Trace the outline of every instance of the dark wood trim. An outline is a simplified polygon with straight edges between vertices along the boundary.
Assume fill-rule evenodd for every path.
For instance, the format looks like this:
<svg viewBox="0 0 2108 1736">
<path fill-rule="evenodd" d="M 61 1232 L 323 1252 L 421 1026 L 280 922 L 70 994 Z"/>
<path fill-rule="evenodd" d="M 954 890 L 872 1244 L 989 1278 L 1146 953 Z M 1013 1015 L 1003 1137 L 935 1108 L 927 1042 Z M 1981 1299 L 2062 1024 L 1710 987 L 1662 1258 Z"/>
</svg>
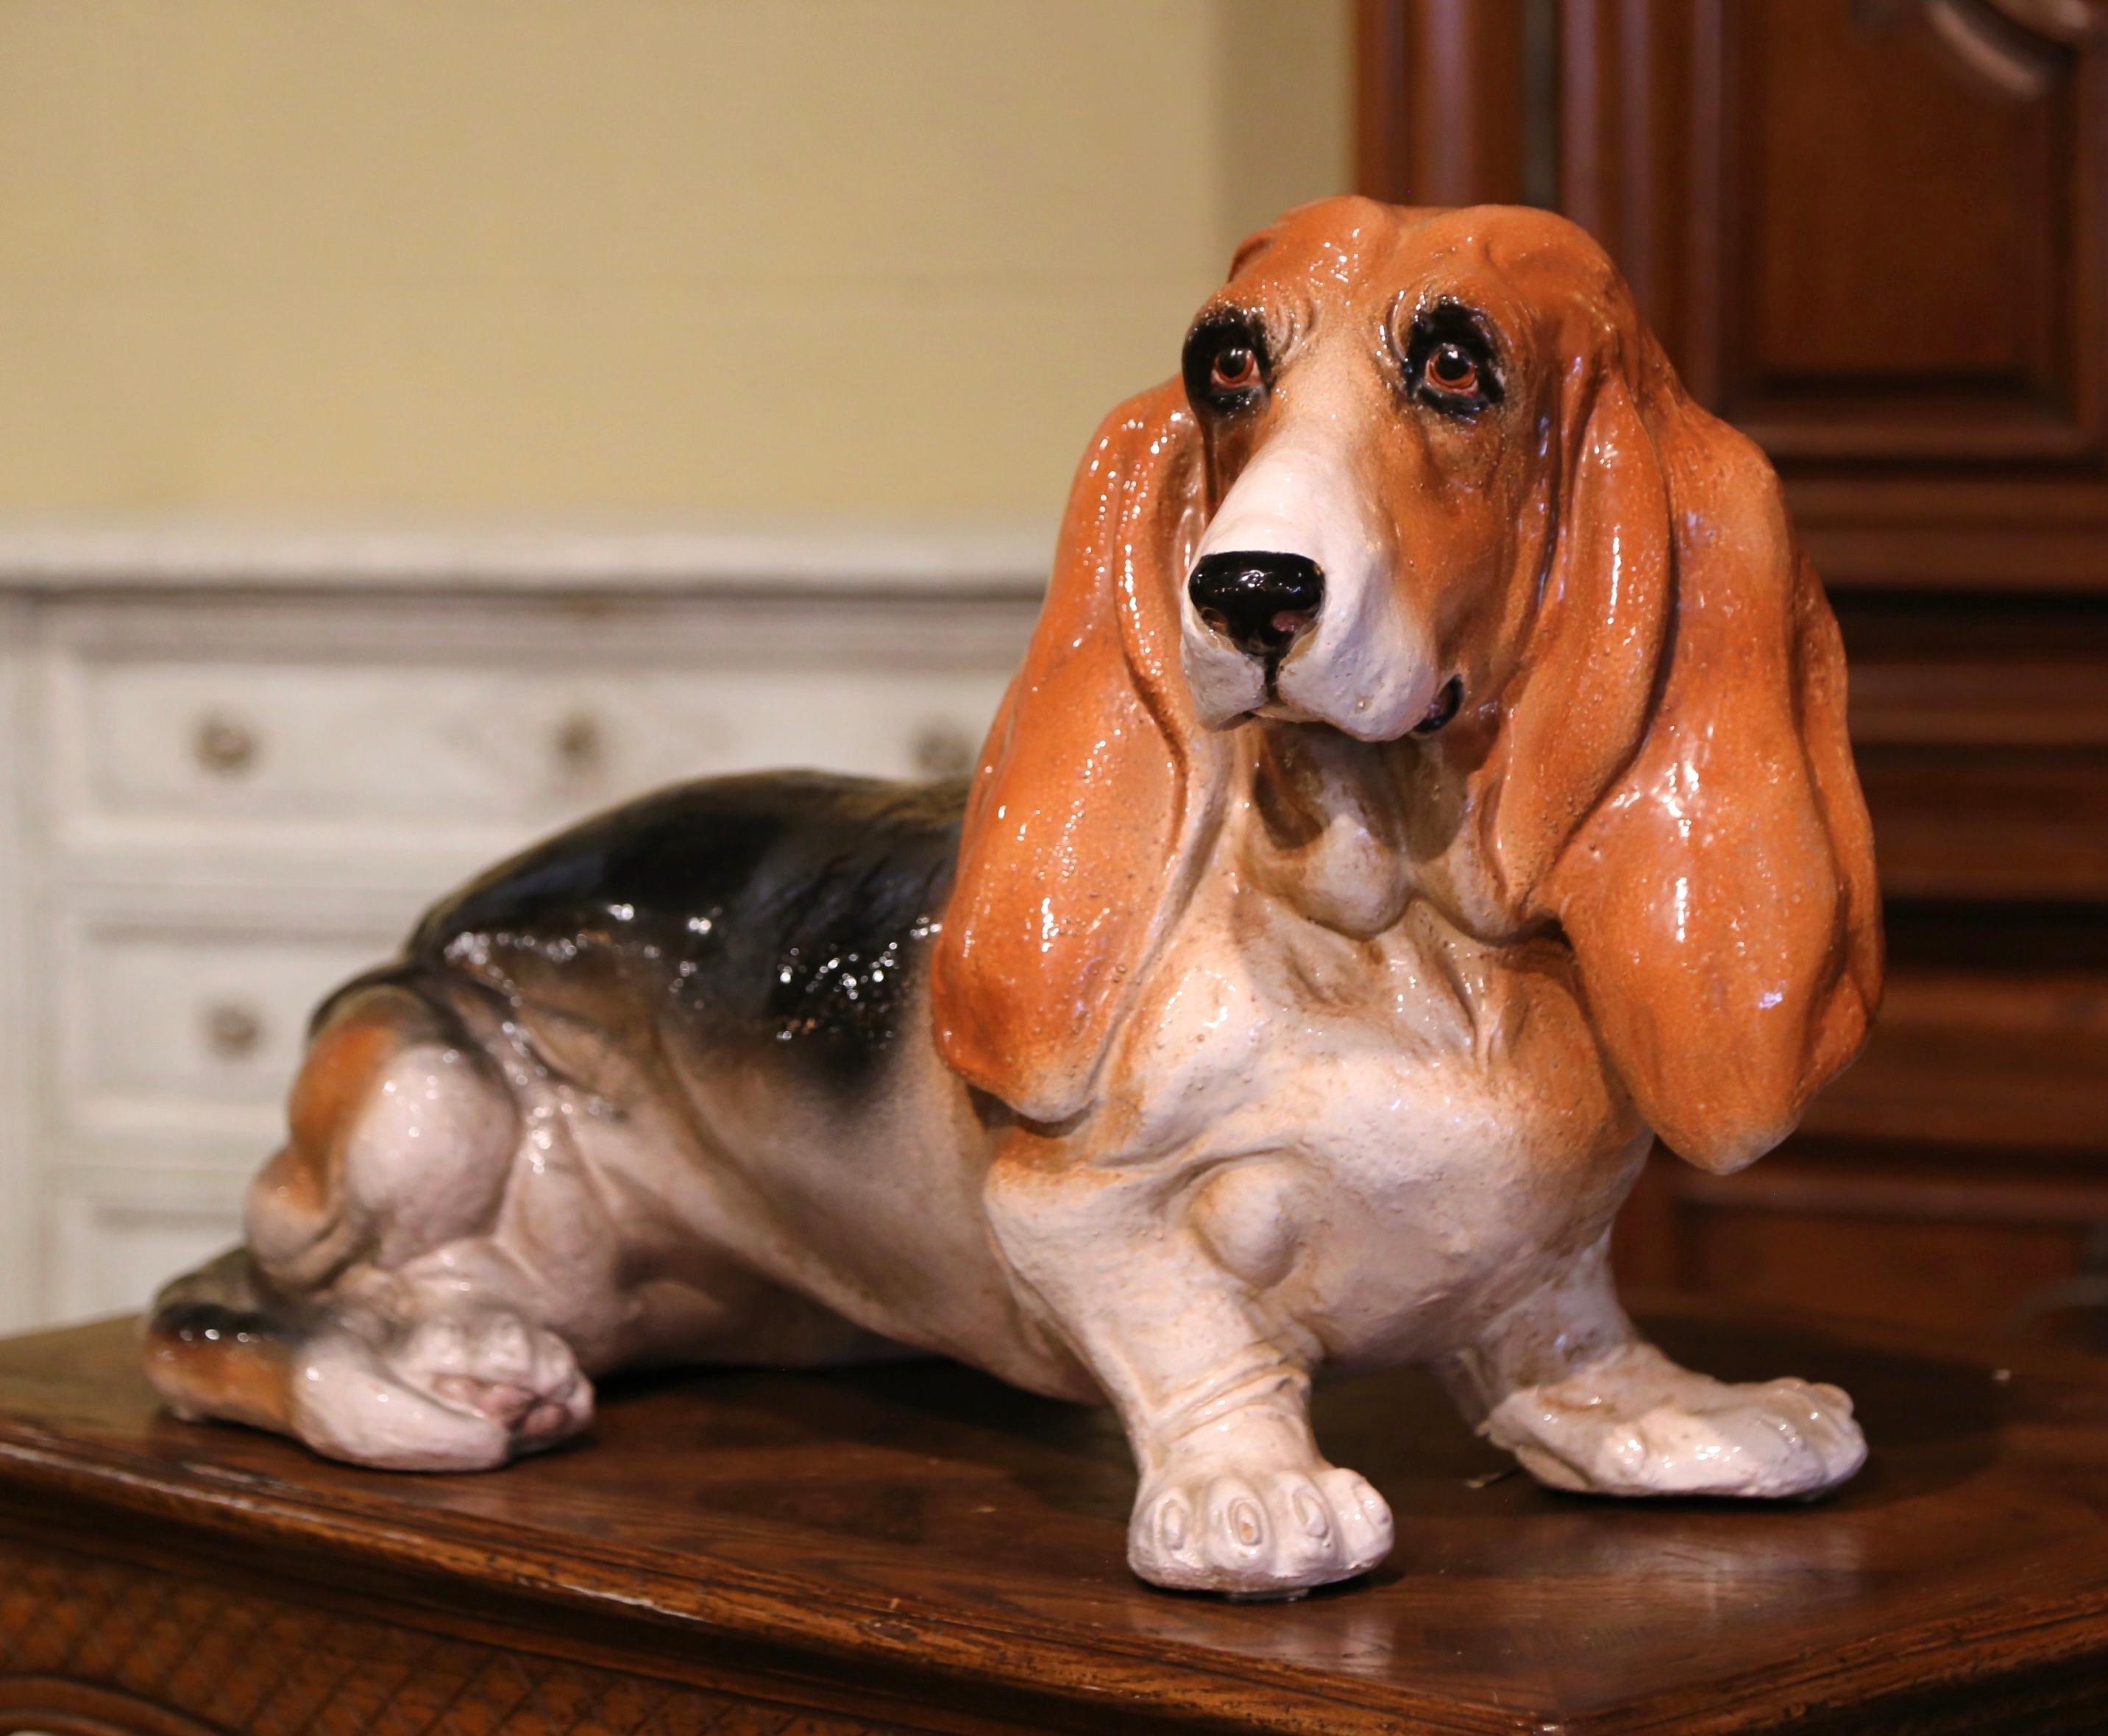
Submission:
<svg viewBox="0 0 2108 1736">
<path fill-rule="evenodd" d="M 1404 202 L 1410 178 L 1403 122 L 1409 96 L 1407 78 L 1408 16 L 1412 0 L 1357 0 L 1355 16 L 1356 138 L 1355 186 L 1359 192 L 1388 202 Z"/>
<path fill-rule="evenodd" d="M 1682 0 L 1564 0 L 1559 9 L 1560 153 L 1559 208 L 1598 237 L 1619 259 L 1641 309 L 1687 378 L 1690 374 L 1690 299 L 1683 279 L 1696 222 L 1693 205 L 1707 140 L 1682 129 L 1678 103 L 1663 100 L 1666 92 L 1680 92 L 1698 72 L 1693 37 L 1702 15 Z"/>
<path fill-rule="evenodd" d="M 1721 1177 L 1686 1168 L 1677 1177 L 1674 1193 L 1681 1200 L 1751 1210 L 1930 1221 L 2062 1225 L 2086 1228 L 2108 1224 L 2108 1181 L 2076 1177 L 1991 1179 L 1950 1169 L 1848 1167 L 1834 1161 L 1799 1161 L 1785 1155 L 1737 1176 Z"/>
<path fill-rule="evenodd" d="M 1358 0 L 1358 187 L 1370 196 L 1399 203 L 1442 205 L 1520 201 L 1525 196 L 1527 146 L 1520 92 L 1525 88 L 1524 0 Z"/>
<path fill-rule="evenodd" d="M 56 1676 L 0 1676 L 0 1716 L 7 1730 L 34 1731 L 37 1736 L 218 1736 L 211 1728 L 132 1695 Z"/>
<path fill-rule="evenodd" d="M 2075 292 L 2065 316 L 2075 318 L 2070 345 L 2078 395 L 2072 408 L 2079 424 L 2093 435 L 2097 444 L 2108 440 L 2108 35 L 2096 39 L 2071 79 L 2068 99 L 2079 106 L 2082 145 L 2075 163 L 2069 213 Z M 2096 28 L 2108 34 L 2108 21 L 2099 21 Z"/>
<path fill-rule="evenodd" d="M 2108 1379 L 2097 1360 L 1866 1328 L 1754 1323 L 1723 1310 L 1680 1308 L 1651 1322 L 1671 1355 L 1735 1379 L 1792 1372 L 1843 1382 L 1863 1406 L 1876 1459 L 1835 1499 L 1789 1509 L 1572 1500 L 1508 1474 L 1424 1378 L 1400 1373 L 1329 1386 L 1318 1395 L 1321 1434 L 1385 1492 L 1400 1519 L 1398 1558 L 1370 1580 L 1295 1603 L 1250 1606 L 1154 1593 L 1132 1582 L 1120 1557 L 1133 1474 L 1110 1422 L 933 1364 L 796 1376 L 718 1370 L 610 1389 L 591 1443 L 484 1478 L 360 1473 L 248 1431 L 188 1427 L 158 1416 L 137 1370 L 134 1326 L 119 1322 L 0 1346 L 0 1678 L 63 1736 L 475 1729 L 539 1736 L 581 1728 L 853 1736 L 1036 1731 L 1511 1732 L 1525 1728 L 1737 1734 L 2097 1728 L 2108 1704 Z"/>
</svg>

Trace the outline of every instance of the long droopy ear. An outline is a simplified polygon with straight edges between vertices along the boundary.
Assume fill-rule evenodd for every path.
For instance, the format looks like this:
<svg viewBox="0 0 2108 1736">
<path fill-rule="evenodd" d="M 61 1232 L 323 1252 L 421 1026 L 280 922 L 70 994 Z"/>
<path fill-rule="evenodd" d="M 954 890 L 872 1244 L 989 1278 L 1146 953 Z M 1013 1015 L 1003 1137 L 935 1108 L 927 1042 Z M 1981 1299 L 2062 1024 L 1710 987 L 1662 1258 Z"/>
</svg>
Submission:
<svg viewBox="0 0 2108 1736">
<path fill-rule="evenodd" d="M 1795 542 L 1775 475 L 1752 443 L 1689 401 L 1650 339 L 1637 337 L 1633 367 L 1604 369 L 1566 470 L 1564 512 L 1517 700 L 1510 710 L 1487 844 L 1511 899 L 1564 927 L 1601 1043 L 1643 1116 L 1671 1148 L 1700 1167 L 1726 1173 L 1762 1156 L 1794 1128 L 1810 1095 L 1857 1053 L 1879 999 L 1882 949 L 1871 830 L 1849 752 L 1841 639 L 1817 579 Z"/>
<path fill-rule="evenodd" d="M 940 1050 L 953 1070 L 1031 1121 L 1063 1122 L 1090 1106 L 1110 1031 L 1190 887 L 1193 869 L 1218 816 L 1224 746 L 1200 728 L 1179 670 L 1178 597 L 1201 527 L 1203 485 L 1200 440 L 1181 388 L 1174 382 L 1129 400 L 1102 424 L 1072 487 L 1047 600 L 1033 640 L 984 748 L 967 809 L 957 873 L 932 966 L 933 1017 Z"/>
</svg>

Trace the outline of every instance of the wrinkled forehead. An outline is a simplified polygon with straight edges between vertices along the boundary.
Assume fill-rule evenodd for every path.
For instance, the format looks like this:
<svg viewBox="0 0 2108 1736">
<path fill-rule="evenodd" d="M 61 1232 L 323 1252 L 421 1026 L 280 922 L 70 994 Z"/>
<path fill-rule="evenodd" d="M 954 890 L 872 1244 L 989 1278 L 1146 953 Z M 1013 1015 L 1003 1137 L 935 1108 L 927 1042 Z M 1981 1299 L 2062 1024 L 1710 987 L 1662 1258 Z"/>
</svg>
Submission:
<svg viewBox="0 0 2108 1736">
<path fill-rule="evenodd" d="M 1293 211 L 1241 250 L 1232 277 L 1214 300 L 1268 304 L 1304 330 L 1321 329 L 1344 313 L 1354 327 L 1444 300 L 1460 301 L 1481 312 L 1518 344 L 1536 340 L 1570 346 L 1590 333 L 1622 323 L 1627 304 L 1620 278 L 1598 246 L 1579 227 L 1552 214 L 1520 207 L 1482 206 L 1452 210 L 1390 206 L 1358 197 L 1327 201 Z"/>
</svg>

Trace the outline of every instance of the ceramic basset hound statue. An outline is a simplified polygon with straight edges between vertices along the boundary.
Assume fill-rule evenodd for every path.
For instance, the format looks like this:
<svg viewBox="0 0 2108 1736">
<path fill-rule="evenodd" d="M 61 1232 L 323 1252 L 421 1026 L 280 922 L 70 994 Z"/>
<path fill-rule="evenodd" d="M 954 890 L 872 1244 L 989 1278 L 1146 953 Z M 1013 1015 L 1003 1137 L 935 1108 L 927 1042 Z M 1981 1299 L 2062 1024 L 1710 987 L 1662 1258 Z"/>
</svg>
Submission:
<svg viewBox="0 0 2108 1736">
<path fill-rule="evenodd" d="M 1304 207 L 1246 244 L 1187 337 L 1182 376 L 1115 409 L 1082 462 L 1038 629 L 970 781 L 905 786 L 802 773 L 707 780 L 654 794 L 523 853 L 430 912 L 400 955 L 326 1003 L 291 1100 L 289 1139 L 249 1194 L 246 1247 L 169 1287 L 149 1328 L 149 1369 L 176 1411 L 259 1424 L 358 1464 L 452 1471 L 494 1466 L 587 1429 L 596 1375 L 643 1364 L 828 1364 L 921 1352 L 954 1356 L 1037 1392 L 1115 1405 L 1139 1469 L 1128 1557 L 1156 1585 L 1283 1595 L 1368 1570 L 1392 1544 L 1385 1500 L 1314 1440 L 1306 1401 L 1318 1373 L 1431 1363 L 1474 1424 L 1547 1485 L 1610 1495 L 1811 1495 L 1852 1475 L 1866 1450 L 1843 1392 L 1792 1378 L 1730 1386 L 1677 1366 L 1640 1337 L 1613 1293 L 1609 1228 L 1653 1138 L 1705 1170 L 1733 1171 L 1773 1147 L 1859 1046 L 1878 997 L 1881 949 L 1869 826 L 1847 743 L 1840 634 L 1758 449 L 1687 398 L 1604 253 L 1570 223 L 1525 209 L 1407 210 L 1345 198 Z"/>
</svg>

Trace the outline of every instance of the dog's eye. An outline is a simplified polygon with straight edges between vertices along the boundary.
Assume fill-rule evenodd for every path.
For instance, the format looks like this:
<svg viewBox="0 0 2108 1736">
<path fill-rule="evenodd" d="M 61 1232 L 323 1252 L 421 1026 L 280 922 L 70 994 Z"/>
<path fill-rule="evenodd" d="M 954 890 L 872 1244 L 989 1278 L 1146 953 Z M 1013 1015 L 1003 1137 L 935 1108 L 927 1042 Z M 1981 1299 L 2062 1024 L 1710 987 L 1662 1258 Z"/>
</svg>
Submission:
<svg viewBox="0 0 2108 1736">
<path fill-rule="evenodd" d="M 1503 399 L 1504 389 L 1498 360 L 1499 347 L 1489 322 L 1481 314 L 1453 300 L 1442 300 L 1417 310 L 1399 344 L 1407 390 L 1421 403 L 1445 416 L 1467 421 Z"/>
<path fill-rule="evenodd" d="M 1254 313 L 1238 308 L 1216 308 L 1204 313 L 1187 335 L 1181 369 L 1189 399 L 1196 410 L 1232 418 L 1252 411 L 1264 402 L 1270 381 L 1270 363 L 1265 327 Z"/>
<path fill-rule="evenodd" d="M 1239 392 L 1259 384 L 1260 371 L 1257 355 L 1250 348 L 1232 344 L 1217 353 L 1210 366 L 1209 383 L 1217 391 Z"/>
<path fill-rule="evenodd" d="M 1476 362 L 1455 343 L 1444 343 L 1435 349 L 1427 359 L 1425 376 L 1429 383 L 1440 390 L 1457 395 L 1473 395 L 1478 390 L 1479 375 Z"/>
</svg>

